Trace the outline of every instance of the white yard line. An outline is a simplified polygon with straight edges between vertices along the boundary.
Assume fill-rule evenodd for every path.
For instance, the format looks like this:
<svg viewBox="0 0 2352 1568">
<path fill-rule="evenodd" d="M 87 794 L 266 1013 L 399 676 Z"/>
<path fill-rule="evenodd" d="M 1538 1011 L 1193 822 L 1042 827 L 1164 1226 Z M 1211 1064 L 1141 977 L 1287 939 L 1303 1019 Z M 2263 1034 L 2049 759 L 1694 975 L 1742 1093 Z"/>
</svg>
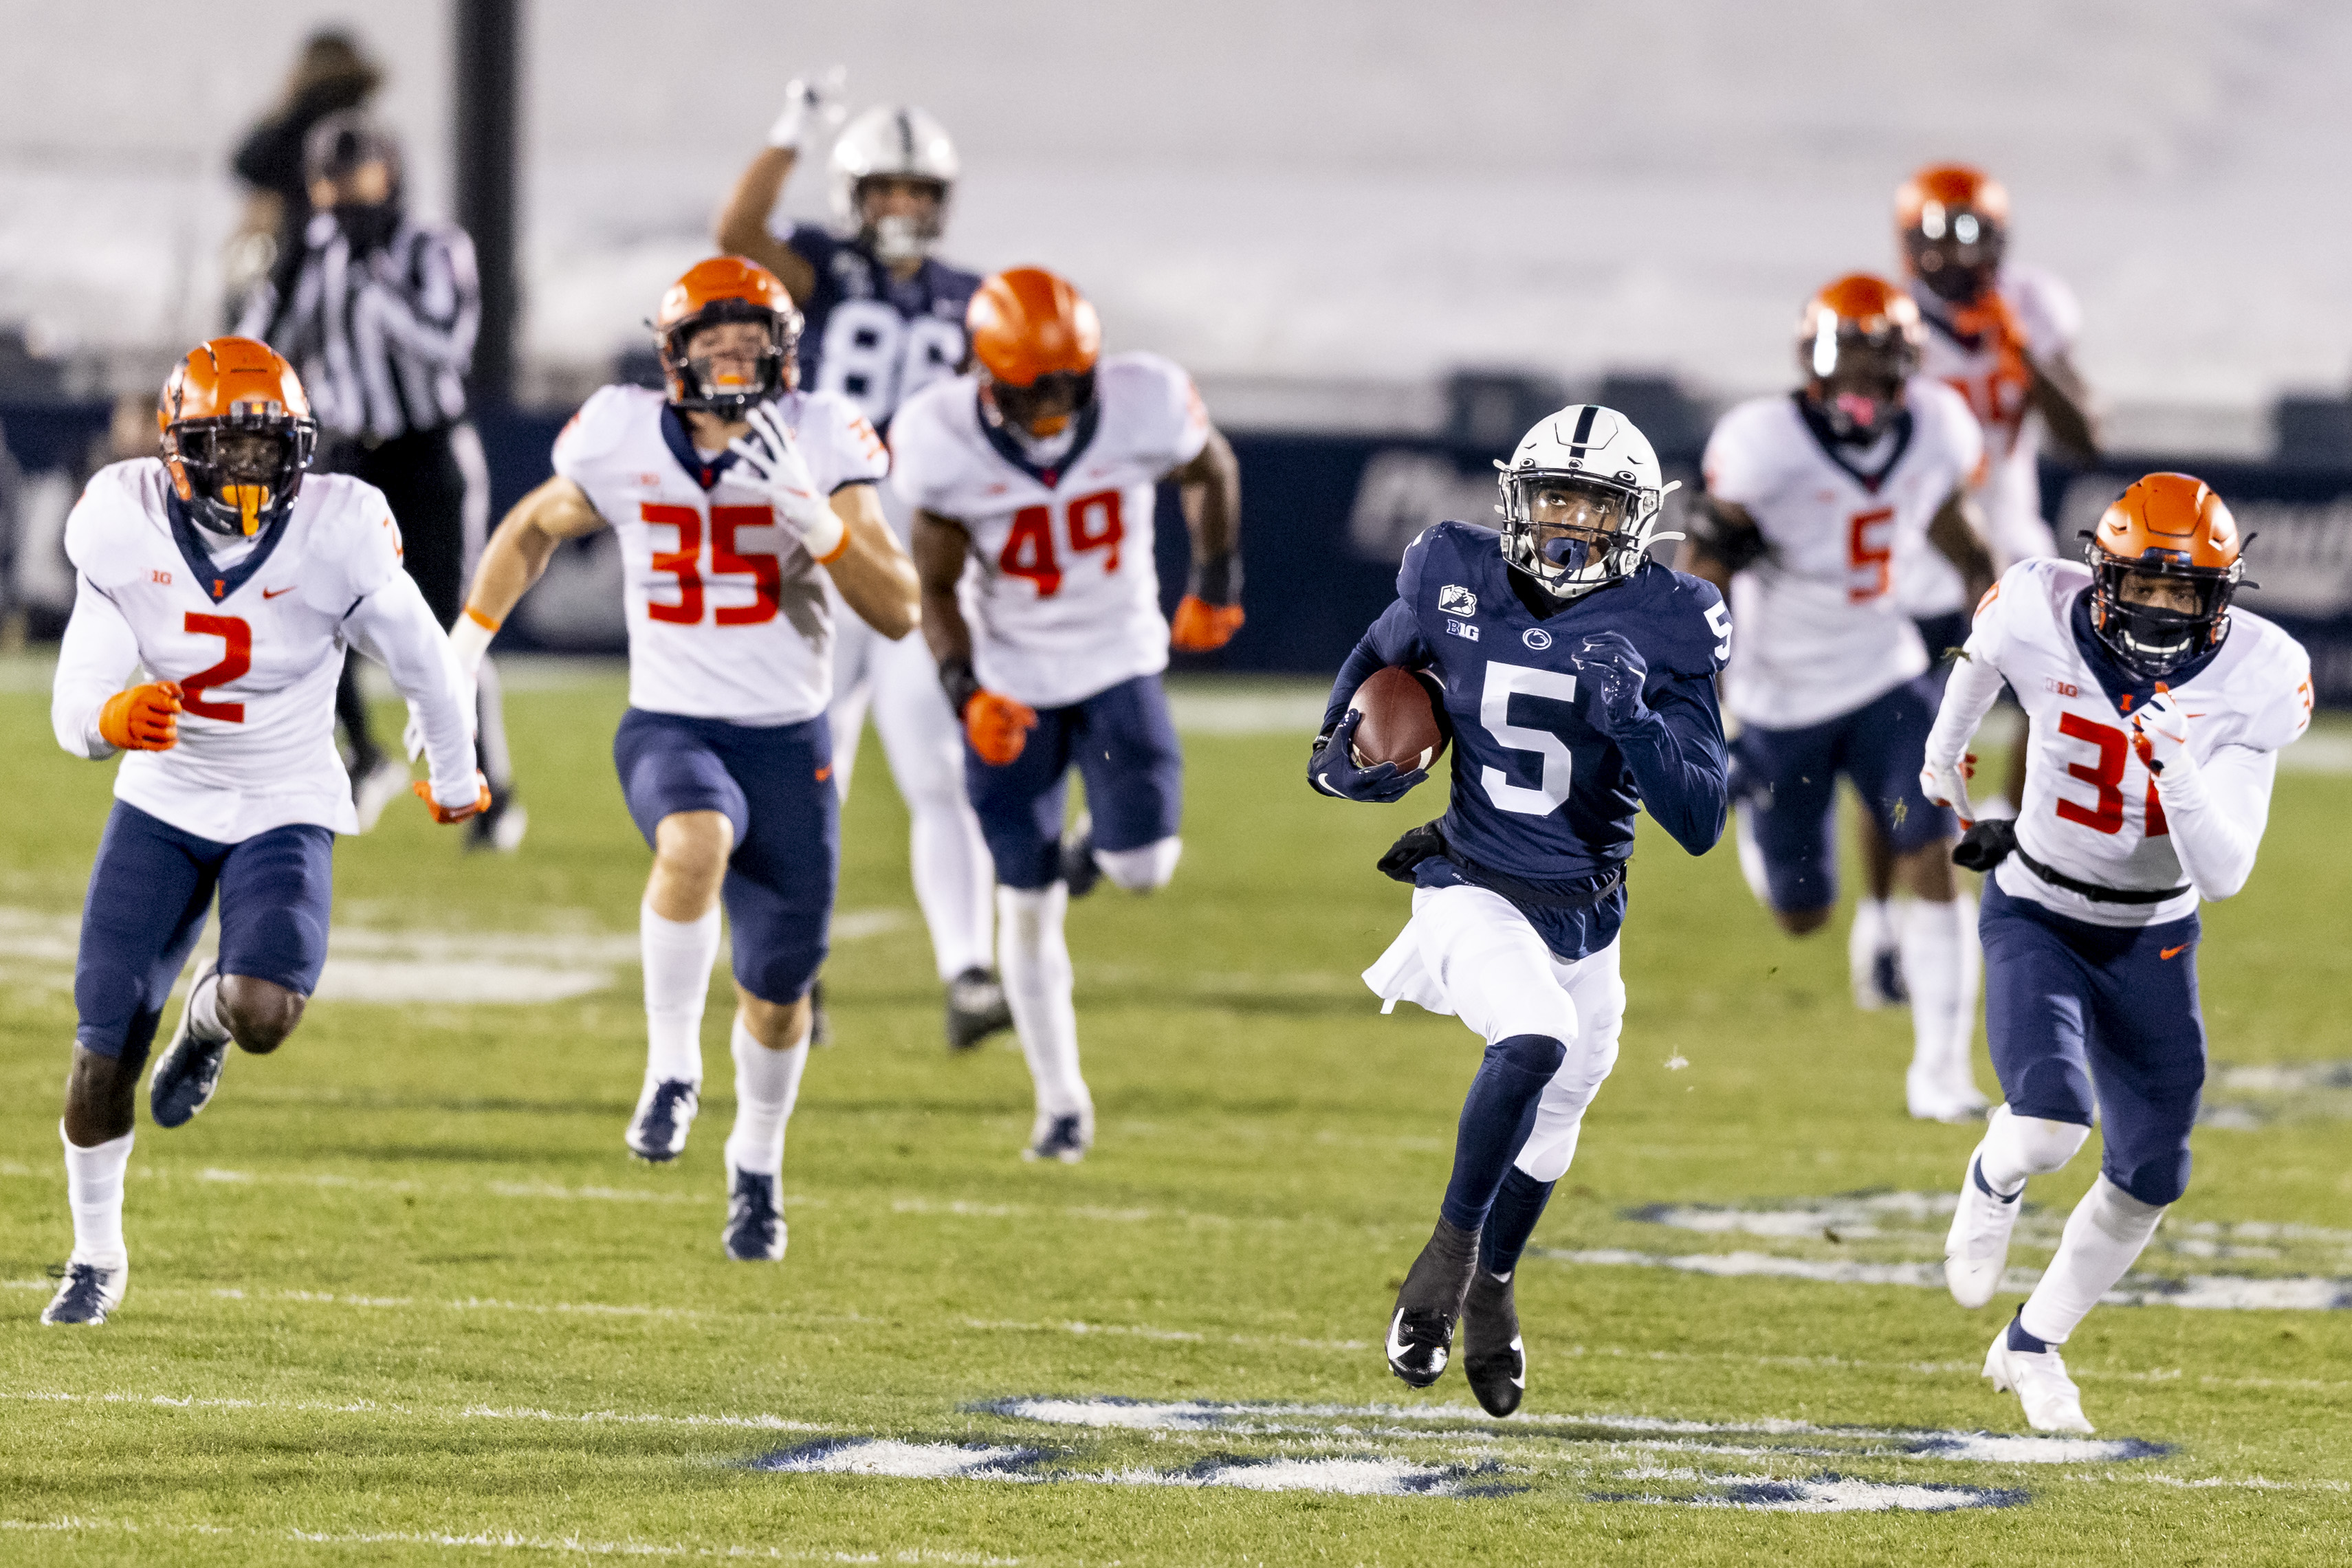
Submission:
<svg viewBox="0 0 2352 1568">
<path fill-rule="evenodd" d="M 598 1540 L 574 1535 L 550 1536 L 498 1527 L 467 1531 L 314 1531 L 299 1527 L 229 1527 L 68 1517 L 44 1521 L 0 1520 L 0 1532 L 216 1537 L 228 1536 L 323 1545 L 412 1545 L 466 1552 L 505 1551 L 564 1555 L 870 1564 L 891 1563 L 957 1565 L 961 1568 L 1018 1568 L 1024 1559 L 923 1548 L 882 1547 L 860 1552 L 799 1551 L 775 1547 Z"/>
</svg>

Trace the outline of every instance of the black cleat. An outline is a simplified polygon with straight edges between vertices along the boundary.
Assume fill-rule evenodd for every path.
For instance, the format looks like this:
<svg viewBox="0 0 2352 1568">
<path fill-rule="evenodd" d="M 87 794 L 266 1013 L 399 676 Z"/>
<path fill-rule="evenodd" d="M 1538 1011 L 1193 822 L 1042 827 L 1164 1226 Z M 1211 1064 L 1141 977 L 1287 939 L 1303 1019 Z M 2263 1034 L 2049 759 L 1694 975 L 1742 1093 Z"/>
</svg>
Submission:
<svg viewBox="0 0 2352 1568">
<path fill-rule="evenodd" d="M 61 1272 L 61 1284 L 50 1303 L 44 1309 L 40 1320 L 44 1324 L 96 1326 L 104 1322 L 112 1310 L 120 1304 L 127 1287 L 128 1268 L 103 1269 L 85 1262 L 69 1262 Z"/>
<path fill-rule="evenodd" d="M 519 850 L 528 828 L 528 813 L 510 787 L 501 789 L 493 786 L 489 808 L 467 821 L 465 847 L 468 852 L 489 851 L 509 853 Z"/>
<path fill-rule="evenodd" d="M 208 960 L 198 967 L 174 1032 L 151 1074 L 150 1099 L 152 1118 L 159 1126 L 174 1129 L 184 1124 L 205 1108 L 217 1089 L 231 1041 L 226 1034 L 216 1042 L 201 1041 L 192 1035 L 190 1015 L 196 991 L 217 972 L 217 961 Z"/>
<path fill-rule="evenodd" d="M 624 1139 L 632 1155 L 648 1163 L 667 1163 L 681 1154 L 698 1110 L 698 1090 L 692 1082 L 682 1080 L 661 1080 L 646 1085 Z"/>
<path fill-rule="evenodd" d="M 1059 847 L 1059 874 L 1071 899 L 1083 897 L 1093 892 L 1103 874 L 1094 854 L 1094 841 L 1090 813 L 1081 813 L 1075 824 L 1065 833 Z"/>
<path fill-rule="evenodd" d="M 811 1011 L 809 1043 L 815 1048 L 829 1048 L 835 1044 L 835 1038 L 824 998 L 823 983 L 821 978 L 812 982 L 808 995 Z"/>
<path fill-rule="evenodd" d="M 961 972 L 948 983 L 945 1026 L 948 1047 L 953 1052 L 975 1049 L 988 1036 L 1013 1027 L 1012 1014 L 1003 984 L 977 965 Z"/>
<path fill-rule="evenodd" d="M 1447 1364 L 1455 1331 L 1476 1266 L 1478 1233 L 1462 1231 L 1441 1218 L 1431 1239 L 1414 1262 L 1400 1291 L 1386 1342 L 1387 1361 L 1392 1373 L 1413 1388 L 1426 1388 L 1440 1379 Z"/>
<path fill-rule="evenodd" d="M 1496 1275 L 1480 1267 L 1465 1298 L 1461 1325 L 1464 1373 L 1481 1407 L 1493 1416 L 1508 1416 L 1519 1406 L 1525 1392 L 1526 1359 L 1514 1297 L 1512 1275 Z"/>
<path fill-rule="evenodd" d="M 786 1251 L 788 1236 L 779 1200 L 780 1176 L 737 1169 L 730 1166 L 730 1187 L 729 1216 L 721 1237 L 728 1256 L 738 1260 L 782 1260 Z"/>
<path fill-rule="evenodd" d="M 1031 1145 L 1023 1150 L 1023 1158 L 1027 1161 L 1053 1160 L 1066 1164 L 1078 1164 L 1090 1149 L 1094 1134 L 1093 1115 L 1091 1110 L 1076 1113 L 1055 1115 L 1040 1111 L 1033 1126 Z"/>
</svg>

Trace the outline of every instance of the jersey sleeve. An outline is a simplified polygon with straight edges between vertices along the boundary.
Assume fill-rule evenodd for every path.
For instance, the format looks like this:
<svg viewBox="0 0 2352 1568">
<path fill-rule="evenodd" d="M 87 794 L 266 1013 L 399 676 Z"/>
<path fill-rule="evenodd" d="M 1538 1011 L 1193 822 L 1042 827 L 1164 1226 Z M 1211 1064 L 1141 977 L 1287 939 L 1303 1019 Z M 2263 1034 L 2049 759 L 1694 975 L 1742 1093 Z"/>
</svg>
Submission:
<svg viewBox="0 0 2352 1568">
<path fill-rule="evenodd" d="M 1754 507 L 1768 491 L 1770 478 L 1768 447 L 1761 427 L 1765 405 L 1752 402 L 1737 406 L 1717 423 L 1704 452 L 1702 465 L 1706 491 L 1715 498 L 1745 507 Z"/>
<path fill-rule="evenodd" d="M 345 476 L 322 476 L 342 492 L 320 514 L 320 521 L 335 534 L 330 547 L 320 553 L 341 571 L 343 580 L 330 600 L 339 599 L 345 606 L 355 603 L 402 576 L 404 546 L 399 526 L 383 494 L 373 486 Z"/>
<path fill-rule="evenodd" d="M 2079 302 L 2071 287 L 2053 274 L 2036 268 L 2026 268 L 2018 273 L 2012 304 L 2031 351 L 2038 356 L 2051 356 L 2070 350 L 2080 333 L 2082 322 Z"/>
<path fill-rule="evenodd" d="M 2298 642 L 2274 626 L 2264 626 L 2272 646 L 2265 648 L 2258 669 L 2248 673 L 2252 687 L 2249 719 L 2243 733 L 2245 745 L 2259 751 L 2277 751 L 2297 739 L 2307 730 L 2313 712 L 2314 690 L 2309 655 Z"/>
<path fill-rule="evenodd" d="M 587 489 L 597 463 L 617 448 L 625 434 L 627 413 L 627 390 L 615 385 L 600 388 L 573 415 L 559 434 L 552 449 L 551 463 L 555 473 Z"/>
<path fill-rule="evenodd" d="M 848 400 L 828 393 L 813 393 L 798 435 L 807 448 L 806 456 L 819 488 L 831 495 L 852 485 L 877 483 L 887 476 L 891 467 L 890 453 L 867 418 Z"/>
<path fill-rule="evenodd" d="M 892 420 L 888 445 L 888 465 L 891 487 L 908 506 L 950 517 L 956 517 L 954 461 L 951 437 L 943 418 L 944 399 L 967 383 L 960 380 L 929 389 L 902 404 Z"/>
<path fill-rule="evenodd" d="M 1716 585 L 1694 575 L 1672 572 L 1673 590 L 1664 665 L 1675 675 L 1685 678 L 1710 678 L 1720 673 L 1728 662 L 1732 624 L 1728 607 Z"/>
<path fill-rule="evenodd" d="M 110 465 L 94 475 L 67 517 L 63 541 L 66 554 L 78 571 L 97 590 L 107 591 L 121 586 L 137 574 L 133 530 L 140 526 L 143 509 L 137 489 L 136 463 Z"/>
<path fill-rule="evenodd" d="M 1191 462 L 1207 444 L 1211 427 L 1206 411 L 1189 375 L 1173 362 L 1153 354 L 1137 353 L 1122 357 L 1119 373 L 1134 382 L 1134 396 L 1139 411 L 1135 438 L 1136 450 L 1162 473 Z"/>
</svg>

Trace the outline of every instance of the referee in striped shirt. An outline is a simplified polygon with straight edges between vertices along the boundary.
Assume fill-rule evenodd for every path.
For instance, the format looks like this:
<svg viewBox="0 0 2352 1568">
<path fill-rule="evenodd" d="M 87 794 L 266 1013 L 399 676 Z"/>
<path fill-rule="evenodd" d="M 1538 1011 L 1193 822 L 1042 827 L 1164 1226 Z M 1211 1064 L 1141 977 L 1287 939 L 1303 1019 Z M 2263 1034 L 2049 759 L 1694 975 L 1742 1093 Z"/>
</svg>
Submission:
<svg viewBox="0 0 2352 1568">
<path fill-rule="evenodd" d="M 314 211 L 304 235 L 304 250 L 283 295 L 272 281 L 258 285 L 241 315 L 237 333 L 268 342 L 296 365 L 322 430 L 318 468 L 358 477 L 383 491 L 403 532 L 404 565 L 446 629 L 461 613 L 466 583 L 486 539 L 489 502 L 487 468 L 479 438 L 467 418 L 464 383 L 480 320 L 480 295 L 472 242 L 457 225 L 415 222 L 402 207 L 400 148 L 387 131 L 354 110 L 320 120 L 305 144 L 305 170 Z M 527 820 L 515 796 L 494 665 L 481 665 L 479 754 L 492 790 L 492 807 L 472 822 L 469 846 L 511 850 L 520 843 Z M 352 656 L 346 661 L 336 705 L 349 741 L 361 831 L 367 831 L 391 799 L 408 790 L 408 769 L 384 753 L 371 732 Z"/>
</svg>

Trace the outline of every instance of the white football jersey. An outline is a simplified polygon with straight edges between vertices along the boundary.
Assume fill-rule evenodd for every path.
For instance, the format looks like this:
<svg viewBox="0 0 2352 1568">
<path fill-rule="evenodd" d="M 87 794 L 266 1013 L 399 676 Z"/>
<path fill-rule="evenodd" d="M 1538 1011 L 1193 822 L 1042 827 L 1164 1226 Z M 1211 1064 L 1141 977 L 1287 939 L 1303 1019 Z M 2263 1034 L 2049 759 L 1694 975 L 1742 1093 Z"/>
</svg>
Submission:
<svg viewBox="0 0 2352 1568">
<path fill-rule="evenodd" d="M 184 541 L 170 519 L 170 477 L 161 459 L 142 458 L 111 465 L 94 476 L 66 522 L 66 552 L 86 582 L 120 610 L 137 639 L 139 661 L 151 679 L 177 681 L 184 693 L 174 747 L 126 753 L 116 773 L 115 798 L 185 831 L 220 842 L 236 842 L 278 826 L 309 822 L 347 834 L 357 831 L 350 782 L 334 742 L 334 695 L 346 648 L 343 622 L 360 601 L 401 575 L 401 537 L 382 492 L 349 476 L 307 474 L 287 521 L 230 568 L 215 567 L 192 522 Z"/>
<path fill-rule="evenodd" d="M 597 391 L 565 427 L 553 447 L 554 471 L 578 485 L 617 535 L 624 564 L 631 706 L 649 711 L 768 727 L 801 722 L 824 711 L 831 697 L 833 623 L 823 573 L 792 532 L 775 520 L 765 493 L 720 457 L 698 454 L 661 392 L 615 384 Z M 821 494 L 883 478 L 888 456 L 873 427 L 851 403 L 831 394 L 791 392 L 772 405 L 789 428 Z"/>
<path fill-rule="evenodd" d="M 1960 337 L 1948 324 L 1952 308 L 1924 287 L 1913 286 L 1926 324 L 1926 338 L 1920 373 L 1946 383 L 1961 394 L 1980 423 L 1986 441 L 1986 465 L 1976 492 L 1997 562 L 2003 570 L 2019 559 L 2051 554 L 2055 548 L 2048 524 L 2042 517 L 2037 464 L 2042 423 L 2027 404 L 2029 382 L 2022 367 L 2000 355 L 1997 342 Z M 2042 361 L 2070 350 L 2081 329 L 2080 308 L 2071 289 L 2053 274 L 2031 267 L 2007 266 L 1999 273 L 1994 288 L 2015 318 L 2029 353 Z"/>
<path fill-rule="evenodd" d="M 2075 604 L 2092 585 L 2090 568 L 2072 561 L 2036 559 L 2012 568 L 1983 600 L 1968 646 L 1969 658 L 1990 662 L 2014 691 L 2031 720 L 2025 794 L 2017 821 L 2018 842 L 2034 859 L 2075 880 L 2127 891 L 2184 887 L 2189 881 L 2174 851 L 2152 778 L 2130 744 L 2132 728 L 2085 660 L 2070 622 Z M 2298 737 L 2309 724 L 2313 698 L 2308 655 L 2277 626 L 2244 609 L 2232 609 L 2222 649 L 2202 671 L 2169 687 L 2189 717 L 2189 751 L 2202 764 L 2223 746 L 2273 752 Z M 2003 890 L 2090 924 L 2133 926 L 2183 918 L 2198 906 L 2193 889 L 2162 904 L 2129 905 L 2093 901 L 2043 882 L 2013 856 L 1994 873 Z"/>
<path fill-rule="evenodd" d="M 891 427 L 895 485 L 908 505 L 961 523 L 972 540 L 961 596 L 973 634 L 975 673 L 984 686 L 1037 708 L 1065 706 L 1167 665 L 1169 629 L 1161 612 L 1154 554 L 1154 500 L 1159 478 L 1199 455 L 1209 438 L 1209 422 L 1186 372 L 1157 355 L 1133 352 L 1105 357 L 1097 369 L 1097 403 L 1068 454 L 1053 469 L 1032 466 L 982 421 L 971 376 L 935 384 L 901 406 Z"/>
<path fill-rule="evenodd" d="M 1800 728 L 1849 713 L 1929 667 L 1925 645 L 1894 591 L 1895 564 L 1906 552 L 1932 549 L 1926 533 L 1943 503 L 1972 476 L 1982 456 L 1981 434 L 1960 397 L 1939 383 L 1916 377 L 1906 389 L 1908 419 L 1866 453 L 1828 444 L 1804 418 L 1799 395 L 1780 394 L 1750 400 L 1728 411 L 1713 431 L 1703 461 L 1708 494 L 1744 508 L 1762 534 L 1769 551 L 1732 580 L 1734 633 L 1724 690 L 1726 705 L 1742 722 L 1768 728 Z"/>
</svg>

